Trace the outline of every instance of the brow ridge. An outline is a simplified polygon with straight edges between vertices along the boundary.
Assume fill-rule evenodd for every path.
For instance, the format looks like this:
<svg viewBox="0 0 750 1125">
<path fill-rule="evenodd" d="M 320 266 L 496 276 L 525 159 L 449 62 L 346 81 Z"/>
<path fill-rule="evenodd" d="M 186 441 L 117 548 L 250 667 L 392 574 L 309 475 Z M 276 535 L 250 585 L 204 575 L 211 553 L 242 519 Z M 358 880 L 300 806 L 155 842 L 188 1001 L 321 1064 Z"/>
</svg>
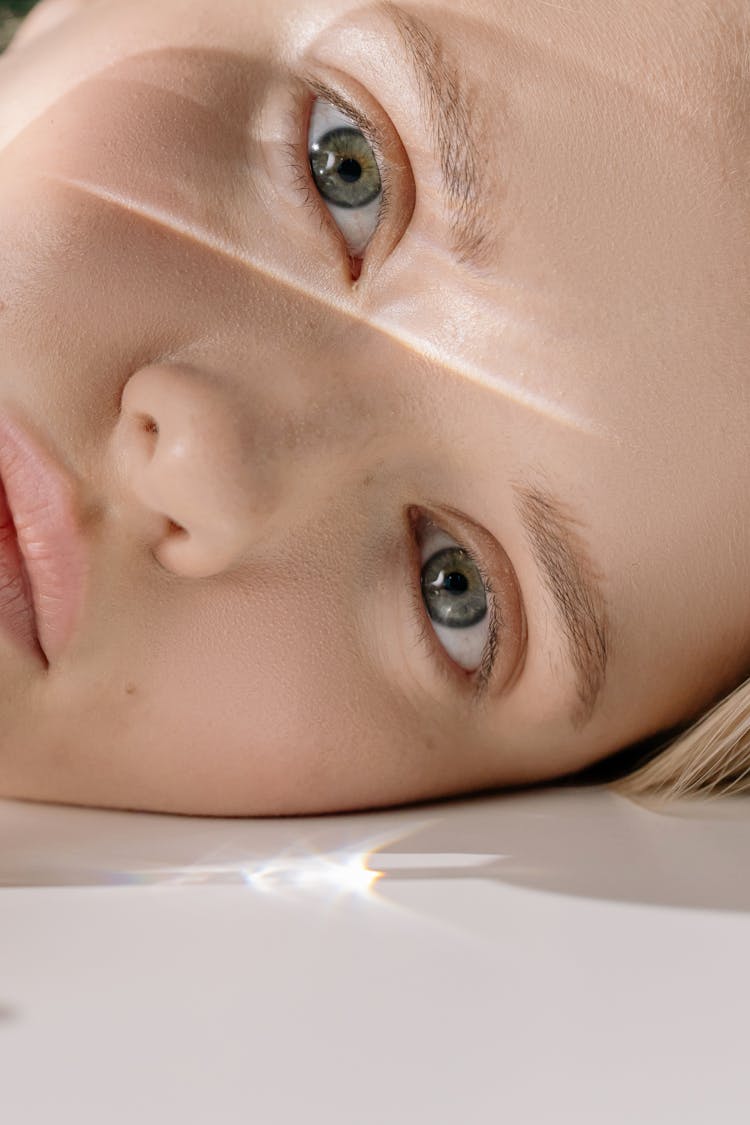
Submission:
<svg viewBox="0 0 750 1125">
<path fill-rule="evenodd" d="M 375 7 L 396 28 L 413 68 L 426 118 L 431 128 L 433 143 L 438 156 L 448 210 L 452 212 L 451 231 L 453 251 L 460 262 L 483 265 L 491 238 L 490 227 L 484 214 L 481 169 L 481 149 L 475 135 L 475 115 L 471 98 L 455 61 L 449 59 L 442 41 L 424 21 L 389 0 L 382 0 Z"/>
<path fill-rule="evenodd" d="M 514 490 L 517 509 L 545 584 L 552 596 L 566 639 L 570 659 L 576 673 L 577 704 L 571 717 L 575 727 L 580 728 L 591 718 L 605 682 L 609 651 L 609 627 L 605 603 L 598 580 L 573 520 L 564 511 L 559 501 L 543 488 L 527 485 L 515 485 Z"/>
</svg>

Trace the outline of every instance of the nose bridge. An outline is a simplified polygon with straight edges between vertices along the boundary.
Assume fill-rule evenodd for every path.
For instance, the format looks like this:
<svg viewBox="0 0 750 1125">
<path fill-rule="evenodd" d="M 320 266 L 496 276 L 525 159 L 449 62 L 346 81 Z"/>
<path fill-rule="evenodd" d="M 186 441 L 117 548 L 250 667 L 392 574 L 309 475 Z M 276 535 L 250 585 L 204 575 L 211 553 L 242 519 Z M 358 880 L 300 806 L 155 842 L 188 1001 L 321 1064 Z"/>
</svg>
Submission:
<svg viewBox="0 0 750 1125">
<path fill-rule="evenodd" d="M 343 377 L 304 380 L 304 375 L 288 388 L 285 405 L 277 405 L 278 423 L 275 427 L 275 452 L 282 457 L 289 470 L 298 474 L 316 466 L 322 486 L 327 472 L 335 472 L 337 466 L 343 461 L 353 468 L 366 453 L 374 433 L 381 428 L 378 418 L 379 411 L 362 388 Z"/>
</svg>

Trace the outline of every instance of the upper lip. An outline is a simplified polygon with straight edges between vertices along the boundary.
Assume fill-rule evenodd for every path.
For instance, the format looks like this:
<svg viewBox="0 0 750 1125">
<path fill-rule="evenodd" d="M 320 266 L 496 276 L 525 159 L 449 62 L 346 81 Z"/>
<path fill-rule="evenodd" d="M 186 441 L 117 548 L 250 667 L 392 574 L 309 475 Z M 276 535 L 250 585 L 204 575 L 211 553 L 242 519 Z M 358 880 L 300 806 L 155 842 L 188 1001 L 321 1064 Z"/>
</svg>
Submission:
<svg viewBox="0 0 750 1125">
<path fill-rule="evenodd" d="M 54 662 L 66 648 L 78 620 L 88 566 L 86 549 L 77 515 L 76 492 L 72 479 L 13 418 L 0 412 L 0 475 L 12 517 L 31 592 L 39 642 L 48 663 Z"/>
</svg>

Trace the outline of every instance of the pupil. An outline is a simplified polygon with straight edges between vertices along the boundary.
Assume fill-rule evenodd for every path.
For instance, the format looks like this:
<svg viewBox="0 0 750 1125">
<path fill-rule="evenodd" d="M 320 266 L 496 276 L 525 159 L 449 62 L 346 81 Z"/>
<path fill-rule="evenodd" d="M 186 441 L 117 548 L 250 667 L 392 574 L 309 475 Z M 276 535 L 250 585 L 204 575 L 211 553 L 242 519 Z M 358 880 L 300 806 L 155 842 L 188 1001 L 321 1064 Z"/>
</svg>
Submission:
<svg viewBox="0 0 750 1125">
<path fill-rule="evenodd" d="M 457 545 L 438 551 L 427 560 L 422 569 L 421 580 L 422 594 L 428 615 L 436 625 L 453 629 L 468 629 L 487 618 L 489 608 L 487 592 L 480 573 L 465 550 Z"/>
<path fill-rule="evenodd" d="M 338 170 L 338 174 L 342 180 L 348 183 L 355 183 L 362 177 L 362 168 L 359 162 L 352 158 L 345 158 L 340 164 Z"/>
<path fill-rule="evenodd" d="M 442 588 L 452 593 L 464 593 L 467 591 L 469 584 L 465 575 L 458 572 L 452 572 L 445 576 Z"/>
</svg>

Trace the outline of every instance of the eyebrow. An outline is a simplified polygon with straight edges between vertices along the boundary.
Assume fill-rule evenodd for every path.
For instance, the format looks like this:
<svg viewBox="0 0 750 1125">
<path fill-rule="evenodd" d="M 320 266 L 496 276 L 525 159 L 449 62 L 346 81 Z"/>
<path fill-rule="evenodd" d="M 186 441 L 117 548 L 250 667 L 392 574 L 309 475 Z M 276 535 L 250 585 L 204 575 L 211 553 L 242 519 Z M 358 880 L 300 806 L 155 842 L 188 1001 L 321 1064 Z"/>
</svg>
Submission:
<svg viewBox="0 0 750 1125">
<path fill-rule="evenodd" d="M 451 219 L 452 250 L 461 263 L 485 266 L 486 252 L 491 240 L 492 226 L 489 222 L 482 187 L 487 178 L 480 173 L 486 166 L 487 139 L 478 136 L 479 119 L 476 112 L 478 98 L 475 91 L 468 87 L 456 61 L 449 58 L 442 40 L 425 22 L 389 0 L 382 0 L 376 6 L 378 12 L 394 26 L 399 35 L 417 80 L 422 104 L 439 160 L 444 196 Z"/>
<path fill-rule="evenodd" d="M 605 601 L 594 569 L 572 518 L 564 512 L 562 504 L 550 493 L 537 487 L 526 485 L 513 485 L 516 507 L 546 587 L 551 594 L 566 638 L 569 658 L 576 673 L 577 703 L 570 718 L 579 730 L 590 719 L 605 682 L 609 647 L 609 629 Z"/>
</svg>

